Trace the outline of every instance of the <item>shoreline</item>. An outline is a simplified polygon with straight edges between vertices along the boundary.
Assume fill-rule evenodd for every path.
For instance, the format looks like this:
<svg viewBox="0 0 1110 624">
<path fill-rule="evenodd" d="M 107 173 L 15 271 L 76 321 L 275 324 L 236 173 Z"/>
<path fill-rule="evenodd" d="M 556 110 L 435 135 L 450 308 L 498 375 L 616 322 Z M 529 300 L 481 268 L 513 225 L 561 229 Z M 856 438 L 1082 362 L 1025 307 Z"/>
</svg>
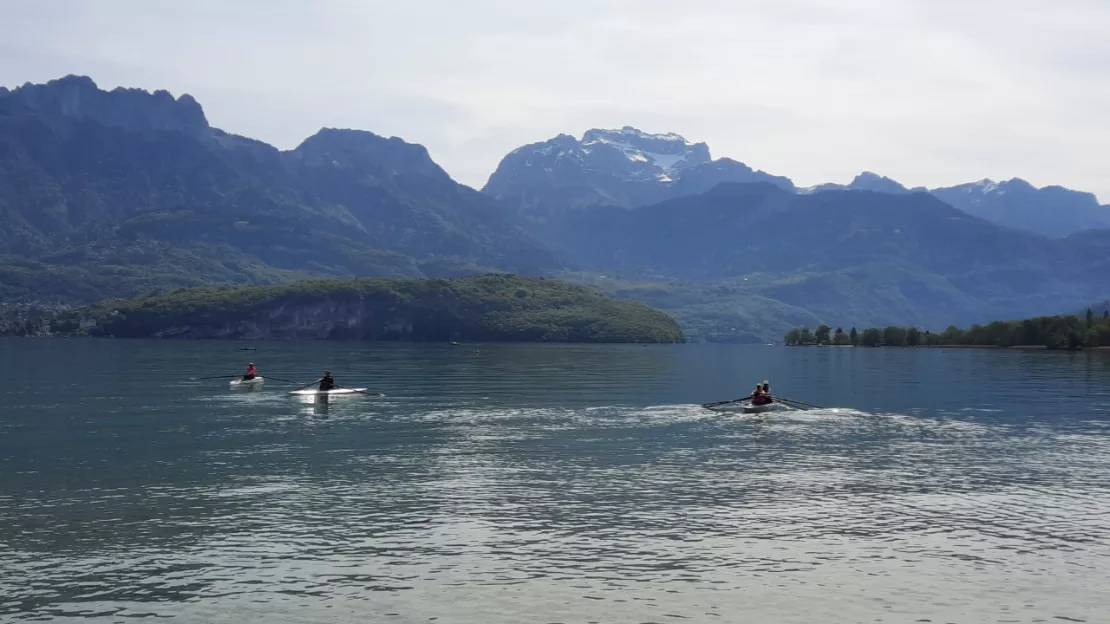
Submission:
<svg viewBox="0 0 1110 624">
<path fill-rule="evenodd" d="M 1103 346 L 1072 349 L 1050 349 L 1044 345 L 1014 345 L 1010 346 L 988 345 L 920 345 L 910 346 L 896 345 L 892 346 L 882 345 L 873 346 L 855 345 L 839 345 L 795 344 L 793 345 L 783 345 L 789 348 L 851 348 L 874 349 L 974 349 L 997 350 L 1038 351 L 1054 351 L 1058 352 L 1065 351 L 1079 352 L 1083 351 L 1100 352 L 1110 352 L 1110 346 Z"/>
</svg>

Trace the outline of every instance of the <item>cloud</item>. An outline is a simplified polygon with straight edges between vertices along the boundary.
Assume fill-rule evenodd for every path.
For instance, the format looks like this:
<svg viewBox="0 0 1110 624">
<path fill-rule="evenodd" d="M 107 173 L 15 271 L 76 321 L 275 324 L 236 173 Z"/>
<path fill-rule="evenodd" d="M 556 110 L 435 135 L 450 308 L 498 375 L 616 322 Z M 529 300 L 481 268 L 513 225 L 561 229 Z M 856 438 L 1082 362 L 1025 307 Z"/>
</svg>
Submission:
<svg viewBox="0 0 1110 624">
<path fill-rule="evenodd" d="M 652 131 L 674 131 L 709 143 L 716 156 L 729 156 L 806 184 L 847 180 L 866 168 L 914 185 L 946 185 L 987 177 L 1023 177 L 1038 185 L 1059 184 L 1094 192 L 1110 202 L 1110 48 L 1110 6 L 1100 0 L 758 0 L 565 0 L 561 1 L 457 0 L 272 2 L 266 1 L 152 3 L 135 0 L 42 2 L 14 0 L 0 29 L 0 83 L 10 85 L 84 72 L 106 87 L 124 85 L 191 93 L 201 101 L 214 125 L 289 148 L 322 126 L 358 127 L 424 144 L 446 169 L 465 183 L 480 186 L 504 154 L 521 144 L 594 127 L 636 125 Z"/>
</svg>

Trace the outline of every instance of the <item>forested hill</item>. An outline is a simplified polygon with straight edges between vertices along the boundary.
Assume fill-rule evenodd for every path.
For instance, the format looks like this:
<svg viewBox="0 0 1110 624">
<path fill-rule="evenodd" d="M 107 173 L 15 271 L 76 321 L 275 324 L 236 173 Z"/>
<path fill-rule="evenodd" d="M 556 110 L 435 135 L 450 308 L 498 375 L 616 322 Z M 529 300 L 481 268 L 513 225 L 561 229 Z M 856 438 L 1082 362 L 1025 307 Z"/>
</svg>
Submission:
<svg viewBox="0 0 1110 624">
<path fill-rule="evenodd" d="M 191 288 L 129 300 L 104 302 L 87 308 L 62 312 L 50 319 L 44 331 L 128 337 L 186 338 L 459 341 L 592 342 L 682 342 L 685 338 L 675 319 L 644 304 L 609 298 L 585 287 L 552 280 L 505 275 L 450 279 L 401 279 L 309 280 L 277 285 Z"/>
<path fill-rule="evenodd" d="M 31 299 L 74 301 L 141 294 L 155 289 L 201 284 L 278 282 L 312 275 L 421 277 L 477 274 L 495 270 L 537 275 L 562 266 L 550 250 L 523 231 L 498 201 L 454 182 L 420 146 L 360 131 L 325 129 L 288 152 L 210 127 L 199 104 L 190 97 L 131 89 L 101 90 L 88 78 L 72 76 L 40 85 L 29 84 L 0 94 L 0 303 Z"/>
</svg>

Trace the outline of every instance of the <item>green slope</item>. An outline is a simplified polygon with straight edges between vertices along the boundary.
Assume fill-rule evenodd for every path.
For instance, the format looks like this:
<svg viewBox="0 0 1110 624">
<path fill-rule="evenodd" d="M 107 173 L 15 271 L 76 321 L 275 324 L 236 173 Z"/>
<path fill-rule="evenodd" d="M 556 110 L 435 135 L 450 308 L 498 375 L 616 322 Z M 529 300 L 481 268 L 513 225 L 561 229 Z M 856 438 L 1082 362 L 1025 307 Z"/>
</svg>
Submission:
<svg viewBox="0 0 1110 624">
<path fill-rule="evenodd" d="M 52 323 L 56 331 L 76 331 L 81 321 L 96 321 L 91 333 L 128 337 L 230 338 L 300 338 L 370 340 L 617 342 L 677 342 L 685 339 L 675 319 L 644 304 L 610 298 L 588 288 L 554 280 L 506 275 L 488 275 L 479 277 L 447 279 L 320 279 L 265 286 L 213 287 L 190 288 L 128 300 L 102 302 L 91 307 L 63 313 Z"/>
</svg>

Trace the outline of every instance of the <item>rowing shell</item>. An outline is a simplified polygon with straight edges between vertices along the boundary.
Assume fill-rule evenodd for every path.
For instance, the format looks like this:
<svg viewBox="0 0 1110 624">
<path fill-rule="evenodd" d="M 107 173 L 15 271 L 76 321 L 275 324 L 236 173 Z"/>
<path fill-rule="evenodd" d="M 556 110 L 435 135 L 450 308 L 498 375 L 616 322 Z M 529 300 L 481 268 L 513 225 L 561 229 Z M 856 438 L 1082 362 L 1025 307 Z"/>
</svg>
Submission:
<svg viewBox="0 0 1110 624">
<path fill-rule="evenodd" d="M 233 389 L 241 388 L 243 389 L 256 388 L 262 386 L 264 383 L 264 377 L 257 376 L 250 380 L 238 379 L 232 380 L 229 385 Z"/>
<path fill-rule="evenodd" d="M 741 410 L 745 413 L 762 413 L 770 411 L 776 408 L 776 403 L 770 403 L 761 405 L 748 404 L 743 406 Z"/>
<path fill-rule="evenodd" d="M 743 403 L 732 403 L 706 408 L 713 411 L 732 412 L 738 411 L 744 413 L 752 414 L 757 413 L 762 413 L 775 410 L 779 403 L 773 403 L 761 405 L 754 405 L 748 402 Z"/>
<path fill-rule="evenodd" d="M 334 389 L 323 391 L 316 389 L 307 389 L 297 390 L 289 392 L 290 395 L 299 396 L 331 396 L 357 394 L 366 394 L 366 388 L 334 388 Z M 370 395 L 374 397 L 379 395 Z"/>
</svg>

